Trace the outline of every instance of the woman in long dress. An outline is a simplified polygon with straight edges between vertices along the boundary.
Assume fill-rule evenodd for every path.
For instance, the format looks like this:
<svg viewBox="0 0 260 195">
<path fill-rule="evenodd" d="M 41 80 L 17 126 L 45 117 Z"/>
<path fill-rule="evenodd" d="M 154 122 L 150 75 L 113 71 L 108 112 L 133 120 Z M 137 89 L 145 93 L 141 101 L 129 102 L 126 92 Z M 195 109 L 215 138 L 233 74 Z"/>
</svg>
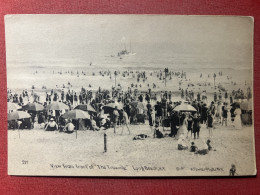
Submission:
<svg viewBox="0 0 260 195">
<path fill-rule="evenodd" d="M 235 129 L 241 129 L 242 128 L 241 117 L 241 110 L 239 105 L 238 104 L 234 112 L 235 116 L 234 123 Z"/>
<path fill-rule="evenodd" d="M 186 114 L 183 114 L 181 115 L 179 121 L 180 119 L 180 124 L 176 137 L 176 139 L 179 139 L 180 135 L 184 134 L 183 135 L 185 139 L 186 138 L 188 133 L 187 126 L 187 119 Z"/>
</svg>

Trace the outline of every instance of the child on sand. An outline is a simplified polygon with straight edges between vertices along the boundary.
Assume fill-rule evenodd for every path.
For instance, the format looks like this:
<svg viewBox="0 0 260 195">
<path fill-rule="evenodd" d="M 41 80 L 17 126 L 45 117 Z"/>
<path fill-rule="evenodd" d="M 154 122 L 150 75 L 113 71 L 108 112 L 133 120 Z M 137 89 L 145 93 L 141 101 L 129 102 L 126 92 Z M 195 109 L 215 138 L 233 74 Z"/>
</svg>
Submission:
<svg viewBox="0 0 260 195">
<path fill-rule="evenodd" d="M 208 150 L 211 151 L 212 149 L 212 147 L 210 143 L 211 143 L 210 139 L 208 139 L 206 143 L 208 147 Z"/>
<path fill-rule="evenodd" d="M 191 142 L 190 152 L 196 152 L 198 150 L 197 145 L 196 147 L 194 142 Z"/>
<path fill-rule="evenodd" d="M 185 142 L 184 136 L 182 133 L 179 137 L 178 142 L 178 150 L 187 150 L 188 148 L 188 147 Z"/>
<path fill-rule="evenodd" d="M 155 126 L 155 131 L 154 129 L 155 133 L 154 131 L 154 137 L 159 138 L 163 138 L 164 136 L 160 130 L 159 129 L 157 123 Z"/>
</svg>

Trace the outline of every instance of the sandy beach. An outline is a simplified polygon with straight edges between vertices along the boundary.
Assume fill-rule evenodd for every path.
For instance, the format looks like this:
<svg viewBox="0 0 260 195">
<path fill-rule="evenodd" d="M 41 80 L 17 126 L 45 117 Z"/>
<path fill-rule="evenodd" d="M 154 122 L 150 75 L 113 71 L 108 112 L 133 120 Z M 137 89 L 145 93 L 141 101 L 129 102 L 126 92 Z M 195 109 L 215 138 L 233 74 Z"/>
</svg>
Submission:
<svg viewBox="0 0 260 195">
<path fill-rule="evenodd" d="M 185 16 L 125 15 L 118 17 L 114 15 L 81 15 L 47 16 L 39 15 L 32 17 L 18 15 L 7 19 L 6 25 L 7 100 L 10 106 L 8 113 L 9 126 L 8 135 L 8 173 L 12 175 L 95 176 L 228 176 L 232 164 L 237 167 L 232 173 L 239 175 L 255 175 L 254 137 L 253 110 L 253 20 L 248 18 Z M 195 132 L 200 130 L 200 138 L 195 140 L 195 145 L 205 151 L 211 147 L 204 145 L 209 136 L 213 149 L 207 155 L 201 155 L 181 150 L 185 147 L 184 140 L 189 148 L 192 140 L 190 135 L 182 139 L 179 135 L 184 132 L 189 119 L 190 128 Z M 63 128 L 70 132 L 76 129 L 78 119 L 89 119 L 90 123 L 85 125 L 84 129 L 108 128 L 100 131 L 81 130 L 68 134 L 57 131 L 46 131 L 33 122 L 46 123 L 46 129 L 52 130 Z M 219 119 L 218 116 L 228 120 L 228 127 L 215 124 L 212 137 L 203 121 L 210 127 Z M 113 128 L 118 123 L 130 124 L 131 136 L 126 129 L 122 136 L 120 126 L 115 135 Z M 163 139 L 153 138 L 153 129 L 159 128 L 165 135 Z M 140 134 L 149 135 L 146 139 L 133 141 L 134 136 Z M 171 122 L 171 129 L 163 129 L 162 125 L 164 121 Z M 79 111 L 73 109 L 79 104 L 89 107 Z M 107 151 L 104 153 L 104 132 L 107 137 Z M 234 122 L 237 130 L 230 121 L 235 118 Z M 145 120 L 145 124 L 134 124 Z M 28 130 L 16 130 L 21 127 Z M 177 133 L 177 125 L 181 126 Z M 189 117 L 186 112 L 192 113 Z"/>
<path fill-rule="evenodd" d="M 37 175 L 67 175 L 72 168 L 74 175 L 83 176 L 87 175 L 92 176 L 102 175 L 119 176 L 126 173 L 137 176 L 145 176 L 154 175 L 154 171 L 159 175 L 164 176 L 176 175 L 177 176 L 190 176 L 217 175 L 225 176 L 229 175 L 229 170 L 232 164 L 237 165 L 237 175 L 247 175 L 254 174 L 254 166 L 246 166 L 249 164 L 254 164 L 254 147 L 253 132 L 251 127 L 245 127 L 240 130 L 236 130 L 231 126 L 226 127 L 218 126 L 213 131 L 212 146 L 215 151 L 211 151 L 206 155 L 200 155 L 192 153 L 188 151 L 181 151 L 177 150 L 177 140 L 171 137 L 167 137 L 160 139 L 154 138 L 148 125 L 130 125 L 131 133 L 129 136 L 125 128 L 122 136 L 120 126 L 115 135 L 112 128 L 105 131 L 77 131 L 77 140 L 75 134 L 68 134 L 56 132 L 49 132 L 39 128 L 31 130 L 20 130 L 20 138 L 17 130 L 8 130 L 9 158 L 9 175 L 14 169 L 19 176 L 24 174 L 28 175 L 37 173 Z M 208 136 L 208 131 L 203 124 L 199 139 L 194 140 L 189 137 L 187 141 L 188 146 L 192 140 L 199 148 L 203 142 Z M 150 137 L 144 140 L 133 140 L 134 135 L 142 133 L 146 134 Z M 104 133 L 107 133 L 107 152 L 104 154 Z M 170 133 L 169 129 L 165 128 L 164 134 Z M 149 170 L 149 167 L 157 170 Z M 111 173 L 106 171 L 112 169 Z M 28 162 L 23 165 L 23 161 Z M 92 165 L 94 169 L 90 169 Z"/>
</svg>

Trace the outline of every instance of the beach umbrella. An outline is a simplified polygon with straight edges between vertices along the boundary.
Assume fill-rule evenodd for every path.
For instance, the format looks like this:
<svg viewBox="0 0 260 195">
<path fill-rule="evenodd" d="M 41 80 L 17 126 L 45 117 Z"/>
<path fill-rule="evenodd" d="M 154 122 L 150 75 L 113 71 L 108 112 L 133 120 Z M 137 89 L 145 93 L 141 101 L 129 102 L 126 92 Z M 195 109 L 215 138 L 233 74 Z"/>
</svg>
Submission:
<svg viewBox="0 0 260 195">
<path fill-rule="evenodd" d="M 137 107 L 138 103 L 137 101 L 134 101 L 129 104 L 132 105 L 130 106 Z"/>
<path fill-rule="evenodd" d="M 247 110 L 248 106 L 248 102 L 246 101 L 242 101 L 240 104 L 241 111 L 242 110 Z"/>
<path fill-rule="evenodd" d="M 64 118 L 69 119 L 77 119 L 75 120 L 82 119 L 90 119 L 90 115 L 86 112 L 81 110 L 76 109 L 69 111 L 61 116 Z M 77 129 L 76 131 L 76 140 L 77 138 Z"/>
<path fill-rule="evenodd" d="M 90 115 L 86 112 L 78 109 L 74 109 L 74 110 L 69 111 L 62 115 L 63 118 L 76 119 L 90 119 Z"/>
<path fill-rule="evenodd" d="M 48 105 L 47 104 L 46 110 L 68 110 L 69 108 L 67 105 L 61 102 L 54 102 L 52 103 Z"/>
<path fill-rule="evenodd" d="M 24 111 L 25 110 L 34 111 L 41 111 L 45 108 L 40 104 L 36 103 L 28 103 L 27 105 L 23 106 Z"/>
<path fill-rule="evenodd" d="M 75 109 L 79 109 L 80 110 L 92 112 L 96 113 L 95 109 L 89 104 L 82 104 L 77 106 L 76 105 Z"/>
<path fill-rule="evenodd" d="M 7 103 L 8 111 L 12 111 L 13 109 L 13 111 L 23 108 L 17 104 L 10 102 Z"/>
<path fill-rule="evenodd" d="M 248 110 L 253 110 L 253 99 L 252 98 L 248 100 Z"/>
<path fill-rule="evenodd" d="M 240 103 L 240 107 L 242 111 L 243 110 L 249 111 L 252 110 L 253 106 L 253 104 L 252 99 L 248 100 L 249 101 L 245 100 L 247 101 L 243 101 Z"/>
<path fill-rule="evenodd" d="M 144 110 L 145 108 L 143 103 L 142 102 L 138 102 L 137 104 L 137 108 L 140 109 Z"/>
<path fill-rule="evenodd" d="M 172 110 L 176 111 L 189 112 L 197 112 L 197 110 L 192 106 L 188 104 L 182 104 L 177 106 Z"/>
<path fill-rule="evenodd" d="M 115 109 L 116 106 L 117 108 L 117 109 L 121 110 L 119 109 L 123 109 L 123 106 L 120 104 L 116 102 L 114 103 L 110 103 L 106 105 L 104 105 L 105 109 L 106 107 L 109 108 Z"/>
<path fill-rule="evenodd" d="M 22 111 L 14 111 L 16 112 L 12 112 L 8 114 L 8 120 L 15 120 L 20 119 L 29 118 L 32 116 L 26 112 Z"/>
</svg>

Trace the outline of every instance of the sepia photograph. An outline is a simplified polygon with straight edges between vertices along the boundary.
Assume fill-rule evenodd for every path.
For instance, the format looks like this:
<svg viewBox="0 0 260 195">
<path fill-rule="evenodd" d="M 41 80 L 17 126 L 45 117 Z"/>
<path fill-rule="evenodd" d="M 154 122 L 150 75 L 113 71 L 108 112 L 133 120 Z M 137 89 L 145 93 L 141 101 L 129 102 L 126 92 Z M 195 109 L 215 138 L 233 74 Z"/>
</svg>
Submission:
<svg viewBox="0 0 260 195">
<path fill-rule="evenodd" d="M 256 175 L 255 145 L 254 139 L 253 58 L 254 26 L 254 18 L 247 16 L 134 15 L 29 15 L 5 15 L 7 88 L 8 142 L 8 175 L 41 176 L 124 176 L 128 177 L 211 176 L 249 176 Z"/>
</svg>

